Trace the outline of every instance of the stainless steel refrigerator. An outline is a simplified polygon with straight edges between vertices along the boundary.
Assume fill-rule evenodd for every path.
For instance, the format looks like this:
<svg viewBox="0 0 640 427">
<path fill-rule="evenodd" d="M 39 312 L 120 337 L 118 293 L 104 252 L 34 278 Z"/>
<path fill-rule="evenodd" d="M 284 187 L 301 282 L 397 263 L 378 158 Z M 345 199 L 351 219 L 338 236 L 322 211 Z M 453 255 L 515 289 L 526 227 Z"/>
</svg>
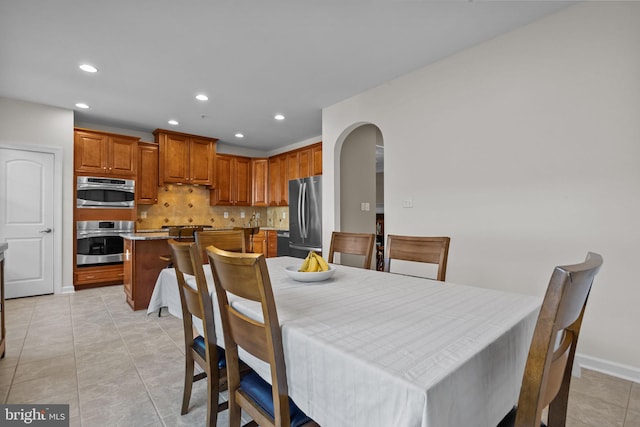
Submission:
<svg viewBox="0 0 640 427">
<path fill-rule="evenodd" d="M 311 177 L 289 180 L 289 248 L 290 256 L 305 258 L 311 250 L 315 251 L 321 254 L 322 250 L 322 176 L 313 176 Z"/>
</svg>

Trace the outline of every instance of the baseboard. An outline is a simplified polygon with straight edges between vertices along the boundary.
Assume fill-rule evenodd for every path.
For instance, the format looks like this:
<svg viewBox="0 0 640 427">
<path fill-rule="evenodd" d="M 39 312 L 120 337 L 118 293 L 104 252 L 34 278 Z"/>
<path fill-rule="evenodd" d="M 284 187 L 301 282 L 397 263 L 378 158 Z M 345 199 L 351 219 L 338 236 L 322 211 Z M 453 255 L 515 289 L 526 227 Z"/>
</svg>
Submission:
<svg viewBox="0 0 640 427">
<path fill-rule="evenodd" d="M 582 368 L 588 369 L 596 371 L 619 378 L 635 382 L 640 384 L 640 368 L 622 364 L 582 354 L 576 353 L 572 373 L 573 376 L 580 377 Z"/>
<path fill-rule="evenodd" d="M 72 285 L 70 286 L 63 286 L 60 293 L 63 294 L 70 293 L 74 293 L 75 291 L 74 286 Z"/>
</svg>

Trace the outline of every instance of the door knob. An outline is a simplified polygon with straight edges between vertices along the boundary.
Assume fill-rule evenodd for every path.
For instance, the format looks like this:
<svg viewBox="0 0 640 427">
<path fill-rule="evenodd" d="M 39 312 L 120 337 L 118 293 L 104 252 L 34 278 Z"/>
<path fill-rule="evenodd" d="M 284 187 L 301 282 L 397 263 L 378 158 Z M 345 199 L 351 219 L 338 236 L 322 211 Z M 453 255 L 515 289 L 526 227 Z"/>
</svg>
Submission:
<svg viewBox="0 0 640 427">
<path fill-rule="evenodd" d="M 51 233 L 52 231 L 52 229 L 51 228 L 47 228 L 45 229 L 40 231 L 40 233 Z"/>
</svg>

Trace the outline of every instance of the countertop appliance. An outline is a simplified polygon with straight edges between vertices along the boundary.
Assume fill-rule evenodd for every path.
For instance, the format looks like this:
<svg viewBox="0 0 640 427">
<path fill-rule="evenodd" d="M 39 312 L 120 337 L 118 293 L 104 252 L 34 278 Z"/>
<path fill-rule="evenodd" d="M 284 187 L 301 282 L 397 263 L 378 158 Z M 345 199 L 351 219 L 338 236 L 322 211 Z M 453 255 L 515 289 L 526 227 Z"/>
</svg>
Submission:
<svg viewBox="0 0 640 427">
<path fill-rule="evenodd" d="M 76 221 L 77 266 L 81 266 L 100 265 L 118 263 L 123 263 L 124 244 L 123 239 L 120 235 L 123 233 L 132 233 L 134 230 L 134 221 Z"/>
<path fill-rule="evenodd" d="M 289 242 L 290 256 L 301 258 L 305 258 L 311 250 L 321 254 L 322 252 L 322 176 L 313 176 L 311 177 L 289 180 Z"/>
<path fill-rule="evenodd" d="M 76 185 L 77 197 L 76 208 L 134 208 L 135 198 L 135 180 L 98 177 L 78 176 Z"/>
</svg>

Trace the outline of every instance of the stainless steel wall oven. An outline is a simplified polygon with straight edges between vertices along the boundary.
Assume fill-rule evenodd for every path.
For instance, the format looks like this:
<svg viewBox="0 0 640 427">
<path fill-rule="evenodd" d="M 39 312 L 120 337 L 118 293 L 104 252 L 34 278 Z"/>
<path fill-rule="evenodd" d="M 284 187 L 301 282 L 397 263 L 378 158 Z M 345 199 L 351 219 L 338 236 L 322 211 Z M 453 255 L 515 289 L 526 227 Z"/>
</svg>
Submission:
<svg viewBox="0 0 640 427">
<path fill-rule="evenodd" d="M 130 233 L 134 231 L 134 221 L 77 221 L 76 225 L 77 247 L 77 266 L 84 266 L 99 265 L 123 263 L 123 239 L 119 234 L 126 233 Z"/>
<path fill-rule="evenodd" d="M 135 181 L 124 179 L 97 177 L 78 176 L 76 188 L 77 194 L 77 208 L 134 208 L 135 198 Z"/>
</svg>

